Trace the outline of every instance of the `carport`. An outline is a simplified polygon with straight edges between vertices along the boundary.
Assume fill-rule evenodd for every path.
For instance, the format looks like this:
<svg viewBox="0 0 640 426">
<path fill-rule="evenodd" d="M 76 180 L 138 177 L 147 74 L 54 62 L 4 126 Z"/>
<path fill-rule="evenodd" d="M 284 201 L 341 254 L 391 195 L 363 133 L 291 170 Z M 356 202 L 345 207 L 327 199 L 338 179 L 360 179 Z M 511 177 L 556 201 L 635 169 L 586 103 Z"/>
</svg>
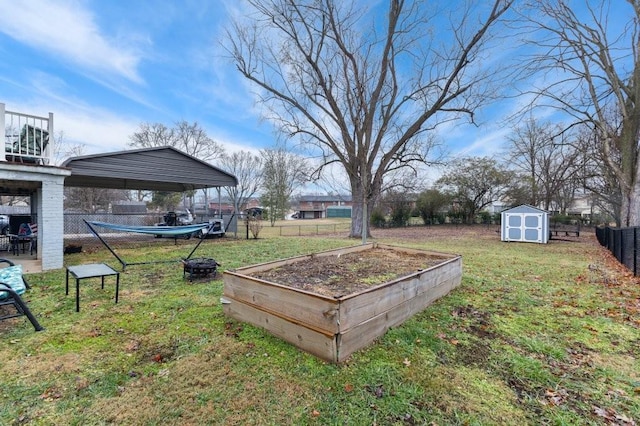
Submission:
<svg viewBox="0 0 640 426">
<path fill-rule="evenodd" d="M 65 179 L 64 185 L 68 187 L 79 187 L 181 192 L 214 187 L 231 186 L 237 185 L 236 177 L 222 170 L 172 147 L 156 147 L 68 158 L 61 166 L 71 169 L 71 175 Z"/>
<path fill-rule="evenodd" d="M 8 194 L 31 195 L 32 210 L 39 223 L 38 244 L 37 256 L 40 264 L 32 272 L 38 269 L 46 270 L 63 268 L 64 217 L 63 212 L 63 187 L 80 187 L 180 192 L 215 187 L 234 186 L 238 183 L 235 176 L 172 147 L 155 147 L 68 158 L 60 167 L 48 166 L 22 165 L 0 162 L 0 190 Z"/>
</svg>

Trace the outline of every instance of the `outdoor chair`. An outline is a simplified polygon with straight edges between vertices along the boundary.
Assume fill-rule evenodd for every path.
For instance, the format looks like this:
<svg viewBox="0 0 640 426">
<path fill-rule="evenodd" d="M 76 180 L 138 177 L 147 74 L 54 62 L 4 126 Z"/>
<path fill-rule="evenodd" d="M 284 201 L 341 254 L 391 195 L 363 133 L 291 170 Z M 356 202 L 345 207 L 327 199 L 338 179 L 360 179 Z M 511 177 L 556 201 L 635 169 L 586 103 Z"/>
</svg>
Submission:
<svg viewBox="0 0 640 426">
<path fill-rule="evenodd" d="M 37 224 L 21 223 L 17 234 L 9 234 L 10 242 L 10 250 L 13 255 L 19 255 L 21 250 L 25 253 L 27 245 L 31 256 L 37 251 L 37 234 L 38 226 Z"/>
<path fill-rule="evenodd" d="M 20 296 L 29 288 L 29 284 L 22 274 L 22 265 L 16 265 L 10 260 L 0 258 L 0 264 L 5 263 L 9 266 L 0 269 L 0 320 L 4 320 L 21 316 L 26 316 L 37 332 L 44 329 L 39 323 Z"/>
<path fill-rule="evenodd" d="M 12 145 L 7 145 L 5 149 L 6 153 L 6 160 L 8 161 L 25 163 L 44 164 L 44 160 L 42 156 L 49 142 L 49 135 L 48 131 L 41 129 L 37 127 L 25 124 L 21 130 L 20 134 Z"/>
</svg>

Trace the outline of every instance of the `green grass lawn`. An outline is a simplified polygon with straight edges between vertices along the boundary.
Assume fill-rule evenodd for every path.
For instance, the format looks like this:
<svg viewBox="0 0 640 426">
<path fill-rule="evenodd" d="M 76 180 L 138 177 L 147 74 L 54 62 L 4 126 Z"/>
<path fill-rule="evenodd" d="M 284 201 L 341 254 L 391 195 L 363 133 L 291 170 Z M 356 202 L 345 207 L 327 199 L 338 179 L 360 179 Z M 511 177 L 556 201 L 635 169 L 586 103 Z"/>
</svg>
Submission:
<svg viewBox="0 0 640 426">
<path fill-rule="evenodd" d="M 323 362 L 257 328 L 224 318 L 221 307 L 222 279 L 185 281 L 179 262 L 129 266 L 121 276 L 120 303 L 113 304 L 113 279 L 108 277 L 103 291 L 98 281 L 82 281 L 81 312 L 75 313 L 74 295 L 64 296 L 64 270 L 29 275 L 32 289 L 24 296 L 46 331 L 36 333 L 24 317 L 0 323 L 1 424 L 84 425 L 88 424 L 185 425 L 193 424 L 264 425 L 411 425 L 634 424 L 640 421 L 640 284 L 613 263 L 590 235 L 575 242 L 555 241 L 548 245 L 501 243 L 497 235 L 457 234 L 449 237 L 401 238 L 390 235 L 379 241 L 463 255 L 463 285 L 419 314 L 389 332 L 339 366 Z M 196 256 L 215 257 L 226 269 L 358 243 L 345 238 L 307 237 L 266 237 L 255 240 L 206 240 Z M 194 242 L 117 250 L 131 263 L 187 255 Z M 68 265 L 101 261 L 118 266 L 107 250 L 65 256 Z"/>
</svg>

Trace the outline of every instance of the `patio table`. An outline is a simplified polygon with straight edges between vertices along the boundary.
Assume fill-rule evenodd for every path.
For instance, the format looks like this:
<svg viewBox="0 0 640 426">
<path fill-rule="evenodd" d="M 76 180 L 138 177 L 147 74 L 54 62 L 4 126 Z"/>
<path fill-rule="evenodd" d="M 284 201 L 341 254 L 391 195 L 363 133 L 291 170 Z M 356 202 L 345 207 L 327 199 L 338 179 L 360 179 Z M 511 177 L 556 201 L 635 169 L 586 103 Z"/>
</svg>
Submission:
<svg viewBox="0 0 640 426">
<path fill-rule="evenodd" d="M 104 263 L 97 263 L 95 264 L 89 264 L 70 266 L 67 267 L 66 278 L 66 295 L 69 295 L 69 276 L 72 275 L 76 281 L 76 312 L 79 312 L 80 308 L 80 279 L 101 277 L 102 289 L 104 289 L 105 276 L 116 276 L 116 284 L 115 303 L 118 303 L 120 273 Z"/>
</svg>

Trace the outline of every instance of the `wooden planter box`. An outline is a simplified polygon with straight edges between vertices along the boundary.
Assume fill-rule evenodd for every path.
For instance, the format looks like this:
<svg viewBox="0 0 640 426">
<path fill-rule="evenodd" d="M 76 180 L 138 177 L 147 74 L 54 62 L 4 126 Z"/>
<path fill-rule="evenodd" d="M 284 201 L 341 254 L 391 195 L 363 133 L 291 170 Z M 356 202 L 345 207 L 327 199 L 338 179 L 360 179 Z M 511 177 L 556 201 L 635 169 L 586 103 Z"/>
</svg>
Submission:
<svg viewBox="0 0 640 426">
<path fill-rule="evenodd" d="M 400 324 L 458 286 L 461 282 L 462 266 L 461 256 L 398 247 L 374 243 L 328 251 L 230 270 L 224 272 L 223 309 L 225 314 L 239 321 L 246 322 L 265 329 L 274 335 L 322 359 L 336 363 L 342 362 L 354 352 L 366 346 L 389 329 Z M 334 298 L 259 279 L 249 275 L 301 261 L 313 261 L 313 256 L 334 256 L 357 251 L 370 250 L 375 247 L 396 250 L 402 252 L 442 258 L 442 263 L 397 279 L 373 286 L 363 291 Z"/>
</svg>

